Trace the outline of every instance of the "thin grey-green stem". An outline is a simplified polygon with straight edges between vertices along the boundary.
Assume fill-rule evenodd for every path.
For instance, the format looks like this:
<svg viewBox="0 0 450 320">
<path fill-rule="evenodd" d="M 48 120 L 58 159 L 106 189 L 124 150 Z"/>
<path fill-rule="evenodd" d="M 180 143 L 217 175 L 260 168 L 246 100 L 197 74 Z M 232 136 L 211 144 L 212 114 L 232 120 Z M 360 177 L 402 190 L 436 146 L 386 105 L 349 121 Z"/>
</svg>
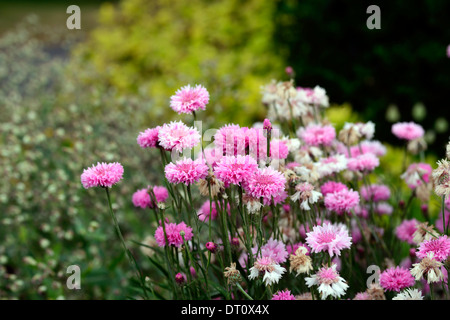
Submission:
<svg viewBox="0 0 450 320">
<path fill-rule="evenodd" d="M 246 298 L 250 300 L 255 300 L 249 295 L 248 295 L 238 282 L 236 282 L 236 286 Z"/>
</svg>

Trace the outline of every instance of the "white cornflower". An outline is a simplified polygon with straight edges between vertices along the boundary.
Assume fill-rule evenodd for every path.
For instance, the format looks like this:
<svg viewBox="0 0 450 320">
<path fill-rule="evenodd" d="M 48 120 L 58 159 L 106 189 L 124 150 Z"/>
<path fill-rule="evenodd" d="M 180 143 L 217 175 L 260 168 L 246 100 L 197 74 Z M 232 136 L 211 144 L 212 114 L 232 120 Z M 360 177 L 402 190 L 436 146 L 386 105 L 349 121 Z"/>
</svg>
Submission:
<svg viewBox="0 0 450 320">
<path fill-rule="evenodd" d="M 257 278 L 261 274 L 263 274 L 263 280 L 266 286 L 272 285 L 273 284 L 278 283 L 282 276 L 286 271 L 286 269 L 275 262 L 272 258 L 266 257 L 261 257 L 256 260 L 253 267 L 250 268 L 250 272 L 249 279 L 252 280 Z"/>
<path fill-rule="evenodd" d="M 404 290 L 404 291 L 397 294 L 392 300 L 423 300 L 422 292 L 421 291 L 417 289 L 412 289 L 411 288 Z"/>
</svg>

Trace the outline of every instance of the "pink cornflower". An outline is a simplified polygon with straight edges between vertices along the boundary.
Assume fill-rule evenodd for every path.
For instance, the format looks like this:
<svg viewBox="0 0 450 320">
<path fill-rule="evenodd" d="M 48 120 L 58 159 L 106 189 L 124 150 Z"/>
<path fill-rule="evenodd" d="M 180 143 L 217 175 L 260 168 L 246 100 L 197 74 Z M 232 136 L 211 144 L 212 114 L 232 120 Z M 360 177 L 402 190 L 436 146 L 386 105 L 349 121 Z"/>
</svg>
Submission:
<svg viewBox="0 0 450 320">
<path fill-rule="evenodd" d="M 184 232 L 184 237 L 185 241 L 189 241 L 193 237 L 192 228 L 188 226 L 183 222 L 178 224 L 174 223 L 169 223 L 166 219 L 165 226 L 165 230 L 167 237 L 167 243 L 165 240 L 164 231 L 163 227 L 160 222 L 160 226 L 156 229 L 154 238 L 157 242 L 158 246 L 163 247 L 167 245 L 175 246 L 179 248 L 183 243 L 183 236 L 179 233 Z"/>
<path fill-rule="evenodd" d="M 392 291 L 399 292 L 404 289 L 408 287 L 414 286 L 415 282 L 414 278 L 408 269 L 399 267 L 392 267 L 382 272 L 379 277 L 379 282 L 381 287 L 388 291 Z"/>
<path fill-rule="evenodd" d="M 155 206 L 154 202 L 152 200 L 151 202 L 151 197 L 148 189 L 152 187 L 150 186 L 147 188 L 138 190 L 133 194 L 132 199 L 134 206 L 144 208 L 154 208 Z M 168 197 L 168 191 L 165 187 L 159 186 L 154 186 L 153 188 L 153 192 L 155 196 L 157 202 L 165 202 L 165 201 Z"/>
<path fill-rule="evenodd" d="M 161 127 L 159 126 L 157 126 L 159 127 L 146 129 L 144 132 L 140 132 L 140 133 L 137 138 L 137 143 L 143 148 L 157 148 L 158 146 L 158 134 Z"/>
<path fill-rule="evenodd" d="M 288 255 L 288 253 L 284 244 L 282 241 L 276 240 L 270 238 L 265 245 L 262 246 L 260 250 L 260 256 L 263 257 L 268 257 L 272 259 L 277 263 L 280 264 L 286 262 Z M 252 252 L 255 256 L 258 252 L 258 247 L 254 247 L 253 249 L 252 247 Z"/>
<path fill-rule="evenodd" d="M 357 293 L 353 299 L 354 300 L 372 300 L 372 298 L 369 293 L 365 292 L 361 292 Z"/>
<path fill-rule="evenodd" d="M 291 162 L 287 163 L 285 167 L 287 168 L 285 169 L 293 170 L 297 167 L 301 166 L 301 164 L 296 162 Z"/>
<path fill-rule="evenodd" d="M 376 140 L 369 141 L 365 140 L 358 145 L 350 147 L 350 155 L 347 147 L 342 143 L 337 143 L 337 151 L 342 154 L 347 155 L 345 156 L 349 158 L 356 157 L 362 154 L 371 153 L 377 156 L 377 157 L 381 157 L 385 155 L 387 151 L 386 147 L 380 142 Z"/>
<path fill-rule="evenodd" d="M 226 155 L 230 156 L 245 155 L 246 140 L 245 135 L 243 131 L 239 125 L 231 124 L 227 124 L 219 129 L 214 136 L 214 142 L 216 146 L 217 155 Z"/>
<path fill-rule="evenodd" d="M 401 178 L 405 180 L 406 183 L 410 189 L 414 189 L 418 187 L 425 182 L 426 183 L 430 182 L 430 177 L 432 174 L 433 169 L 429 164 L 425 163 L 412 163 L 408 168 L 405 173 L 401 174 Z"/>
<path fill-rule="evenodd" d="M 340 256 L 341 250 L 350 248 L 352 243 L 352 239 L 349 235 L 348 230 L 345 225 L 341 224 L 334 224 L 326 223 L 321 226 L 317 226 L 313 227 L 313 231 L 306 233 L 306 241 L 313 253 L 323 252 L 327 252 L 331 257 L 335 255 Z"/>
<path fill-rule="evenodd" d="M 170 163 L 166 165 L 165 170 L 165 175 L 168 181 L 174 184 L 184 183 L 185 185 L 189 185 L 194 183 L 201 179 L 205 179 L 208 174 L 208 167 L 201 159 L 193 160 L 189 158 L 185 158 L 176 162 L 176 164 Z"/>
<path fill-rule="evenodd" d="M 348 170 L 353 171 L 358 171 L 362 172 L 365 171 L 373 171 L 373 170 L 380 165 L 378 157 L 371 153 L 364 153 L 366 154 L 358 155 L 359 156 L 353 158 L 349 158 L 347 164 Z"/>
<path fill-rule="evenodd" d="M 251 175 L 258 170 L 258 165 L 255 159 L 250 156 L 244 156 L 239 155 L 235 156 L 225 156 L 220 159 L 216 164 L 214 168 L 214 173 L 217 178 L 224 182 L 226 187 L 231 184 L 240 185 L 244 181 Z"/>
<path fill-rule="evenodd" d="M 273 159 L 285 159 L 287 158 L 289 154 L 289 150 L 287 145 L 286 145 L 284 141 L 278 140 L 272 140 L 270 143 L 270 157 Z"/>
<path fill-rule="evenodd" d="M 171 96 L 170 106 L 173 110 L 179 114 L 183 113 L 188 114 L 192 113 L 200 109 L 204 111 L 209 101 L 209 94 L 207 90 L 201 85 L 196 85 L 194 88 L 188 85 L 183 87 L 176 91 L 175 95 Z"/>
<path fill-rule="evenodd" d="M 315 124 L 310 124 L 305 128 L 301 127 L 297 133 L 298 137 L 302 139 L 307 145 L 312 146 L 318 146 L 322 145 L 327 146 L 331 145 L 331 144 L 336 137 L 336 132 L 333 126 L 329 125 L 325 125 L 323 126 Z"/>
<path fill-rule="evenodd" d="M 424 129 L 419 125 L 413 122 L 399 122 L 401 123 L 397 123 L 392 126 L 392 132 L 397 138 L 402 139 L 409 140 L 407 141 L 414 140 L 420 138 L 424 136 Z"/>
<path fill-rule="evenodd" d="M 442 262 L 448 258 L 450 254 L 450 239 L 445 235 L 435 238 L 431 238 L 430 240 L 426 240 L 420 243 L 418 250 L 416 254 L 418 258 L 422 259 L 426 257 L 428 252 L 433 252 L 435 260 Z"/>
<path fill-rule="evenodd" d="M 179 285 L 183 285 L 187 280 L 187 278 L 185 274 L 183 273 L 177 273 L 175 276 L 175 282 Z"/>
<path fill-rule="evenodd" d="M 286 180 L 283 174 L 277 171 L 270 167 L 266 167 L 258 170 L 248 177 L 248 179 L 244 185 L 244 188 L 247 193 L 254 198 L 259 199 L 262 197 L 265 201 L 271 202 L 272 197 L 276 197 L 281 195 L 285 190 L 285 186 Z"/>
<path fill-rule="evenodd" d="M 81 176 L 81 182 L 84 188 L 87 189 L 93 187 L 106 187 L 110 188 L 117 183 L 123 178 L 123 174 L 124 170 L 122 165 L 116 162 L 114 163 L 98 163 L 84 170 Z"/>
<path fill-rule="evenodd" d="M 267 119 L 264 119 L 263 125 L 263 129 L 270 133 L 272 129 L 273 128 L 271 123 L 269 119 L 265 118 Z"/>
<path fill-rule="evenodd" d="M 336 192 L 327 194 L 324 199 L 324 203 L 326 208 L 331 211 L 335 211 L 336 213 L 340 215 L 346 212 L 348 213 L 359 204 L 360 198 L 358 192 L 351 189 L 349 190 L 343 190 Z"/>
<path fill-rule="evenodd" d="M 321 193 L 325 196 L 330 193 L 338 192 L 342 190 L 348 190 L 348 187 L 344 184 L 339 182 L 331 181 L 327 181 L 329 182 L 325 182 L 321 187 Z"/>
<path fill-rule="evenodd" d="M 288 290 L 287 289 L 284 291 L 277 291 L 273 296 L 271 300 L 296 300 L 295 296 Z"/>
<path fill-rule="evenodd" d="M 158 135 L 159 140 L 159 144 L 165 149 L 169 151 L 174 150 L 181 153 L 184 149 L 191 149 L 196 146 L 200 142 L 201 138 L 200 134 L 196 128 L 189 127 L 180 121 L 173 121 L 168 124 L 164 124 L 160 129 Z"/>
<path fill-rule="evenodd" d="M 385 201 L 389 199 L 391 194 L 390 191 L 389 187 L 385 185 L 372 184 L 367 187 L 365 186 L 361 187 L 361 188 L 360 192 L 362 197 L 367 201 L 375 201 L 373 202 Z"/>
<path fill-rule="evenodd" d="M 207 242 L 205 246 L 208 251 L 214 254 L 214 252 L 215 254 L 218 247 L 218 245 L 213 242 Z"/>
<path fill-rule="evenodd" d="M 212 222 L 213 221 L 217 219 L 218 213 L 215 202 L 214 200 L 210 206 L 210 200 L 206 200 L 199 210 L 198 215 L 199 220 L 203 222 L 208 222 L 211 217 Z M 229 216 L 230 214 L 230 206 L 228 202 L 227 204 L 227 210 Z M 219 209 L 222 204 L 223 207 L 223 203 L 218 202 L 219 204 Z M 211 206 L 211 211 L 210 209 Z"/>
<path fill-rule="evenodd" d="M 339 298 L 344 295 L 349 286 L 344 279 L 340 277 L 339 273 L 336 269 L 338 265 L 334 264 L 330 267 L 323 267 L 318 270 L 318 272 L 310 277 L 306 277 L 305 281 L 309 288 L 314 285 L 318 285 L 318 290 L 321 295 L 321 299 L 324 300 L 329 296 Z"/>
</svg>

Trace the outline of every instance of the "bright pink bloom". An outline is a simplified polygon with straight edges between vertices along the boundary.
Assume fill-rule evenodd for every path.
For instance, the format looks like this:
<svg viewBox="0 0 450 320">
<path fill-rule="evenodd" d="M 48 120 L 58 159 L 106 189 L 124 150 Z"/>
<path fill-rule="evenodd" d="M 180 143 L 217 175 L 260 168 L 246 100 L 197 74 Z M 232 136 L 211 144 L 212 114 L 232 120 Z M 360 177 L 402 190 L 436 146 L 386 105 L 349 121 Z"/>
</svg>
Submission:
<svg viewBox="0 0 450 320">
<path fill-rule="evenodd" d="M 239 125 L 231 124 L 227 124 L 219 129 L 214 136 L 214 142 L 216 146 L 217 154 L 218 156 L 222 151 L 222 155 L 234 156 L 241 155 L 241 156 L 245 155 L 246 140 L 245 135 L 243 131 Z"/>
<path fill-rule="evenodd" d="M 352 243 L 352 239 L 349 235 L 348 230 L 345 225 L 341 224 L 334 224 L 326 223 L 321 226 L 317 226 L 313 227 L 313 231 L 306 233 L 306 242 L 311 248 L 313 253 L 323 252 L 327 252 L 331 257 L 335 255 L 340 256 L 341 250 L 350 248 Z"/>
<path fill-rule="evenodd" d="M 340 215 L 346 212 L 348 213 L 359 204 L 360 198 L 358 192 L 351 189 L 349 190 L 343 190 L 336 192 L 327 194 L 324 199 L 324 203 L 326 208 L 331 211 L 335 211 L 336 213 Z"/>
<path fill-rule="evenodd" d="M 98 163 L 84 170 L 81 176 L 81 182 L 83 187 L 87 189 L 93 187 L 107 187 L 111 188 L 115 184 L 119 182 L 123 177 L 124 170 L 122 165 L 116 162 L 114 163 Z"/>
<path fill-rule="evenodd" d="M 192 228 L 188 226 L 183 222 L 178 224 L 174 223 L 169 223 L 166 219 L 165 226 L 165 230 L 167 237 L 168 245 L 174 246 L 179 248 L 183 243 L 183 238 L 180 232 L 185 232 L 184 237 L 185 241 L 191 240 L 193 236 Z M 156 230 L 154 238 L 159 246 L 163 247 L 167 244 L 165 240 L 164 231 L 163 227 L 160 222 L 160 226 Z"/>
<path fill-rule="evenodd" d="M 171 97 L 170 106 L 173 110 L 179 114 L 186 113 L 184 114 L 189 114 L 196 111 L 200 109 L 205 111 L 206 105 L 209 101 L 209 94 L 207 90 L 201 85 L 197 85 L 194 87 L 187 85 L 176 91 L 176 94 Z"/>
<path fill-rule="evenodd" d="M 289 150 L 287 145 L 283 141 L 277 140 L 275 140 L 270 142 L 270 157 L 273 159 L 285 159 L 287 158 L 289 154 Z"/>
<path fill-rule="evenodd" d="M 269 119 L 266 118 L 263 123 L 263 129 L 267 131 L 267 132 L 271 132 L 272 128 L 272 125 Z"/>
<path fill-rule="evenodd" d="M 367 187 L 365 186 L 361 187 L 361 188 L 360 192 L 362 197 L 367 201 L 371 200 L 375 202 L 381 201 L 385 201 L 389 199 L 391 194 L 390 191 L 389 187 L 385 185 L 372 184 Z"/>
<path fill-rule="evenodd" d="M 312 146 L 318 146 L 322 145 L 327 146 L 331 145 L 336 136 L 336 132 L 333 126 L 329 125 L 325 125 L 323 126 L 315 124 L 311 124 L 305 128 L 301 128 L 298 133 L 299 138 L 301 138 L 307 145 Z"/>
<path fill-rule="evenodd" d="M 372 171 L 377 167 L 379 166 L 379 161 L 378 157 L 371 153 L 367 153 L 363 154 L 353 158 L 349 158 L 347 164 L 348 170 L 353 171 L 361 171 L 359 172 L 368 171 Z"/>
<path fill-rule="evenodd" d="M 381 287 L 388 291 L 392 291 L 399 292 L 404 289 L 408 287 L 414 286 L 415 280 L 408 269 L 399 267 L 393 267 L 386 270 L 380 274 L 379 281 Z"/>
<path fill-rule="evenodd" d="M 287 290 L 283 291 L 277 291 L 273 296 L 271 300 L 296 300 L 295 296 L 291 294 L 290 290 L 285 289 Z"/>
<path fill-rule="evenodd" d="M 165 176 L 169 182 L 175 184 L 184 183 L 185 185 L 189 185 L 194 183 L 201 179 L 205 179 L 208 174 L 208 167 L 201 159 L 193 160 L 189 158 L 185 158 L 176 162 L 176 164 L 170 163 L 166 165 L 165 170 Z"/>
<path fill-rule="evenodd" d="M 338 192 L 342 190 L 348 190 L 348 187 L 344 184 L 339 182 L 331 181 L 327 181 L 329 182 L 325 182 L 321 187 L 321 193 L 325 196 L 330 193 Z"/>
<path fill-rule="evenodd" d="M 137 143 L 143 148 L 157 148 L 158 146 L 158 135 L 160 127 L 158 126 L 159 127 L 146 129 L 144 132 L 140 132 L 140 133 L 137 138 Z"/>
<path fill-rule="evenodd" d="M 149 188 L 151 188 L 150 186 L 147 188 L 138 190 L 133 194 L 132 199 L 134 206 L 144 208 L 154 208 L 155 206 L 151 199 L 149 192 Z M 168 197 L 168 191 L 165 187 L 159 186 L 154 186 L 153 188 L 153 192 L 155 196 L 157 202 L 164 202 Z"/>
<path fill-rule="evenodd" d="M 232 184 L 238 185 L 240 184 L 256 171 L 258 170 L 258 165 L 255 159 L 250 156 L 243 156 L 240 155 L 236 156 L 225 156 L 220 159 L 216 164 L 214 170 L 215 176 L 219 179 L 224 182 L 225 186 Z"/>
<path fill-rule="evenodd" d="M 214 242 L 207 242 L 205 246 L 207 250 L 214 254 L 216 251 L 218 247 Z"/>
<path fill-rule="evenodd" d="M 450 239 L 445 235 L 436 238 L 431 238 L 430 240 L 426 240 L 421 243 L 416 254 L 418 258 L 422 259 L 426 257 L 428 252 L 434 252 L 434 259 L 438 261 L 445 261 L 449 257 L 450 253 Z"/>
<path fill-rule="evenodd" d="M 158 136 L 159 140 L 159 144 L 166 150 L 170 151 L 174 150 L 181 153 L 184 149 L 191 149 L 199 143 L 201 139 L 200 133 L 195 128 L 186 126 L 183 122 L 179 121 L 173 121 L 168 124 L 164 124 L 159 130 Z"/>
<path fill-rule="evenodd" d="M 423 127 L 413 122 L 400 122 L 402 123 L 397 123 L 392 126 L 392 132 L 397 138 L 402 139 L 408 140 L 408 141 L 417 139 L 423 137 L 424 133 L 424 131 Z"/>
<path fill-rule="evenodd" d="M 186 275 L 183 273 L 177 273 L 175 276 L 175 282 L 180 285 L 183 285 L 187 280 Z"/>
<path fill-rule="evenodd" d="M 247 178 L 248 179 L 244 185 L 244 188 L 247 193 L 254 198 L 259 199 L 262 197 L 265 200 L 271 202 L 272 197 L 276 197 L 281 195 L 285 190 L 285 186 L 286 180 L 283 174 L 277 171 L 270 167 L 267 167 L 263 169 L 259 169 Z"/>
<path fill-rule="evenodd" d="M 262 246 L 260 252 L 260 256 L 258 257 L 267 257 L 273 259 L 276 263 L 280 264 L 286 262 L 288 255 L 288 253 L 285 246 L 283 242 L 278 240 L 274 240 L 272 238 L 268 240 L 266 244 Z M 255 256 L 256 255 L 258 251 L 258 247 L 254 247 L 253 249 L 252 247 L 252 252 Z"/>
</svg>

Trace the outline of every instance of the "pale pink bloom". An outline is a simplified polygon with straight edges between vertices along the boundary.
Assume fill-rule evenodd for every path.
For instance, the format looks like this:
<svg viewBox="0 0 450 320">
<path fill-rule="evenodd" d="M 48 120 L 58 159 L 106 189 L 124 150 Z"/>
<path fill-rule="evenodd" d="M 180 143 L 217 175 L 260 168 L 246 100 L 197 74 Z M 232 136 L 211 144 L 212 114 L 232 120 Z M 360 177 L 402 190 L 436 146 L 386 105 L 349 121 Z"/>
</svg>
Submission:
<svg viewBox="0 0 450 320">
<path fill-rule="evenodd" d="M 384 271 L 380 274 L 379 281 L 381 287 L 385 289 L 385 291 L 392 291 L 399 292 L 404 289 L 408 287 L 414 286 L 415 282 L 414 278 L 408 269 L 404 268 L 397 267 L 393 267 Z"/>
<path fill-rule="evenodd" d="M 327 181 L 329 182 L 325 182 L 321 187 L 321 193 L 325 196 L 330 193 L 338 192 L 342 190 L 348 190 L 348 187 L 344 184 L 339 182 L 331 181 Z"/>
<path fill-rule="evenodd" d="M 164 124 L 160 129 L 158 134 L 159 140 L 159 144 L 165 149 L 169 151 L 176 150 L 174 151 L 181 152 L 185 149 L 191 149 L 196 146 L 200 142 L 201 138 L 200 134 L 196 128 L 186 126 L 183 122 L 179 121 L 177 122 L 173 121 L 169 124 Z"/>
<path fill-rule="evenodd" d="M 288 290 L 287 289 L 284 291 L 277 291 L 273 296 L 271 300 L 296 300 L 295 296 Z"/>
<path fill-rule="evenodd" d="M 407 141 L 414 140 L 420 138 L 424 136 L 424 131 L 423 127 L 413 122 L 399 122 L 401 123 L 397 123 L 392 126 L 392 132 L 397 138 L 402 139 L 409 140 Z"/>
<path fill-rule="evenodd" d="M 286 269 L 278 264 L 272 259 L 268 257 L 259 257 L 254 264 L 254 266 L 249 269 L 250 273 L 248 277 L 251 280 L 256 279 L 260 274 L 263 275 L 263 280 L 266 286 L 269 286 L 273 284 L 278 283 L 282 276 L 286 271 Z"/>
<path fill-rule="evenodd" d="M 207 164 L 209 164 L 213 169 L 217 164 L 217 162 L 221 160 L 223 156 L 221 151 L 217 152 L 219 151 L 215 147 L 210 147 L 204 148 L 203 153 L 201 150 L 197 157 L 200 159 L 205 159 Z"/>
<path fill-rule="evenodd" d="M 325 206 L 328 210 L 333 211 L 340 215 L 344 213 L 348 213 L 359 204 L 360 198 L 358 192 L 351 189 L 349 190 L 343 190 L 336 192 L 327 194 L 324 199 Z"/>
<path fill-rule="evenodd" d="M 287 158 L 289 154 L 289 150 L 287 146 L 284 141 L 278 140 L 272 140 L 270 143 L 270 157 L 273 159 L 285 159 Z"/>
<path fill-rule="evenodd" d="M 285 191 L 285 186 L 286 180 L 283 174 L 277 171 L 270 167 L 265 167 L 267 168 L 259 169 L 249 176 L 248 179 L 244 185 L 244 188 L 247 193 L 254 198 L 259 199 L 262 197 L 265 201 L 271 202 L 272 197 L 277 197 Z"/>
<path fill-rule="evenodd" d="M 406 172 L 401 175 L 401 178 L 405 180 L 409 188 L 414 189 L 424 183 L 422 182 L 428 183 L 433 170 L 429 164 L 425 163 L 412 163 L 408 168 Z"/>
<path fill-rule="evenodd" d="M 354 300 L 372 300 L 372 297 L 368 294 L 370 293 L 364 292 L 360 292 L 358 293 L 357 293 L 353 299 Z"/>
<path fill-rule="evenodd" d="M 91 165 L 93 166 L 83 170 L 83 172 L 81 175 L 81 182 L 84 188 L 87 189 L 93 187 L 106 187 L 110 188 L 117 183 L 123 178 L 123 174 L 124 170 L 122 165 L 116 162 L 114 163 L 99 163 L 98 161 L 97 165 Z"/>
<path fill-rule="evenodd" d="M 261 246 L 260 253 L 259 257 L 267 257 L 273 259 L 276 263 L 280 264 L 286 262 L 288 255 L 288 251 L 287 253 L 286 247 L 282 241 L 276 240 L 270 238 L 265 245 Z M 251 252 L 255 255 L 257 255 L 258 251 L 258 247 L 254 247 Z"/>
<path fill-rule="evenodd" d="M 207 90 L 201 85 L 196 85 L 194 88 L 188 85 L 183 87 L 176 91 L 176 94 L 171 97 L 170 106 L 173 110 L 179 114 L 186 113 L 184 114 L 189 114 L 196 111 L 200 109 L 204 111 L 209 101 L 209 94 Z"/>
<path fill-rule="evenodd" d="M 208 222 L 211 217 L 211 220 L 216 220 L 218 213 L 216 206 L 216 202 L 214 201 L 210 204 L 210 200 L 206 200 L 201 207 L 198 213 L 198 217 L 200 221 L 207 222 Z M 229 216 L 231 214 L 230 210 L 231 210 L 229 203 L 227 203 L 227 212 Z M 219 207 L 224 205 L 219 202 L 218 202 L 219 206 Z"/>
<path fill-rule="evenodd" d="M 151 199 L 150 193 L 149 192 L 149 188 L 152 188 L 151 186 L 148 186 L 148 188 L 138 190 L 133 194 L 132 199 L 134 206 L 144 208 L 154 208 L 155 206 L 154 202 Z M 153 189 L 153 192 L 155 196 L 157 202 L 165 202 L 168 197 L 168 191 L 165 187 L 159 186 L 154 186 Z"/>
<path fill-rule="evenodd" d="M 318 272 L 310 277 L 306 277 L 305 281 L 309 288 L 314 285 L 318 285 L 318 290 L 321 295 L 321 299 L 324 300 L 329 296 L 339 298 L 343 296 L 348 288 L 349 287 L 345 280 L 341 277 L 336 269 L 337 265 L 335 263 L 330 267 L 323 267 L 318 270 Z"/>
<path fill-rule="evenodd" d="M 326 93 L 325 89 L 319 86 L 315 86 L 314 88 L 307 88 L 297 87 L 297 89 L 299 93 L 300 101 L 303 103 L 311 105 L 315 105 L 324 107 L 328 107 L 329 105 L 329 99 Z"/>
<path fill-rule="evenodd" d="M 279 195 L 273 196 L 273 201 L 274 205 L 283 204 L 289 195 L 285 189 L 278 194 Z M 263 200 L 263 204 L 267 206 L 270 206 L 272 202 L 267 198 L 264 198 Z"/>
<path fill-rule="evenodd" d="M 385 201 L 389 199 L 391 194 L 390 191 L 389 187 L 385 185 L 372 184 L 367 187 L 365 186 L 361 187 L 360 193 L 363 198 L 367 201 L 372 201 L 376 202 L 381 201 Z"/>
<path fill-rule="evenodd" d="M 191 240 L 193 236 L 192 228 L 188 226 L 183 222 L 178 224 L 174 223 L 169 223 L 166 219 L 165 225 L 164 225 L 167 238 L 167 243 L 165 240 L 164 229 L 160 221 L 160 226 L 156 230 L 155 235 L 155 239 L 160 247 L 163 247 L 167 245 L 174 246 L 179 248 L 183 243 L 183 236 L 179 233 L 184 232 L 184 237 L 185 241 Z"/>
<path fill-rule="evenodd" d="M 435 260 L 443 262 L 449 257 L 450 253 L 450 239 L 445 235 L 436 238 L 432 237 L 430 240 L 426 240 L 420 243 L 418 250 L 416 253 L 417 257 L 421 259 L 425 258 L 429 252 L 433 252 Z"/>
<path fill-rule="evenodd" d="M 137 138 L 137 143 L 143 148 L 157 148 L 158 146 L 158 135 L 160 127 L 158 126 L 159 127 L 146 129 L 144 132 L 140 132 L 140 133 Z"/>
<path fill-rule="evenodd" d="M 356 215 L 356 216 L 364 218 L 368 218 L 369 214 L 369 211 L 367 207 L 366 206 L 358 205 L 354 207 L 354 211 Z"/>
<path fill-rule="evenodd" d="M 362 172 L 367 171 L 373 171 L 373 170 L 380 165 L 378 157 L 371 153 L 366 153 L 356 157 L 348 159 L 347 166 L 348 170 L 353 171 L 358 171 Z"/>
<path fill-rule="evenodd" d="M 350 147 L 350 154 L 349 154 L 347 146 L 340 142 L 336 144 L 336 148 L 338 153 L 344 154 L 347 158 L 353 158 L 358 156 L 362 154 L 371 153 L 377 156 L 377 157 L 381 157 L 385 155 L 387 151 L 386 147 L 380 142 L 375 140 L 369 141 L 366 140 L 357 145 Z"/>
<path fill-rule="evenodd" d="M 307 145 L 312 146 L 319 146 L 323 145 L 326 146 L 332 145 L 331 144 L 336 137 L 336 132 L 333 126 L 329 125 L 323 125 L 325 126 L 314 124 L 310 124 L 305 128 L 301 127 L 297 133 L 298 137 L 302 139 Z"/>
<path fill-rule="evenodd" d="M 327 252 L 331 257 L 335 255 L 340 256 L 341 250 L 350 248 L 352 243 L 352 239 L 349 235 L 348 230 L 345 225 L 341 224 L 334 224 L 326 223 L 321 226 L 314 226 L 313 231 L 306 233 L 306 241 L 308 245 L 312 250 L 313 253 L 323 252 Z"/>
<path fill-rule="evenodd" d="M 165 170 L 165 175 L 168 181 L 174 184 L 184 183 L 185 185 L 189 185 L 194 183 L 201 179 L 205 179 L 208 174 L 208 166 L 201 159 L 193 160 L 189 158 L 185 158 L 176 162 L 176 164 L 170 163 L 166 165 Z"/>
<path fill-rule="evenodd" d="M 248 149 L 250 155 L 258 161 L 267 159 L 267 138 L 264 134 L 264 130 L 261 128 L 248 128 L 244 127 L 242 130 L 245 137 L 245 145 Z"/>
<path fill-rule="evenodd" d="M 393 211 L 393 207 L 389 204 L 385 202 L 379 202 L 374 204 L 374 212 L 380 215 L 391 215 Z"/>
<path fill-rule="evenodd" d="M 250 156 L 243 156 L 239 155 L 235 156 L 225 156 L 220 159 L 216 164 L 214 168 L 214 175 L 224 183 L 226 187 L 231 184 L 239 185 L 251 175 L 258 170 L 258 165 L 255 159 Z"/>
</svg>

